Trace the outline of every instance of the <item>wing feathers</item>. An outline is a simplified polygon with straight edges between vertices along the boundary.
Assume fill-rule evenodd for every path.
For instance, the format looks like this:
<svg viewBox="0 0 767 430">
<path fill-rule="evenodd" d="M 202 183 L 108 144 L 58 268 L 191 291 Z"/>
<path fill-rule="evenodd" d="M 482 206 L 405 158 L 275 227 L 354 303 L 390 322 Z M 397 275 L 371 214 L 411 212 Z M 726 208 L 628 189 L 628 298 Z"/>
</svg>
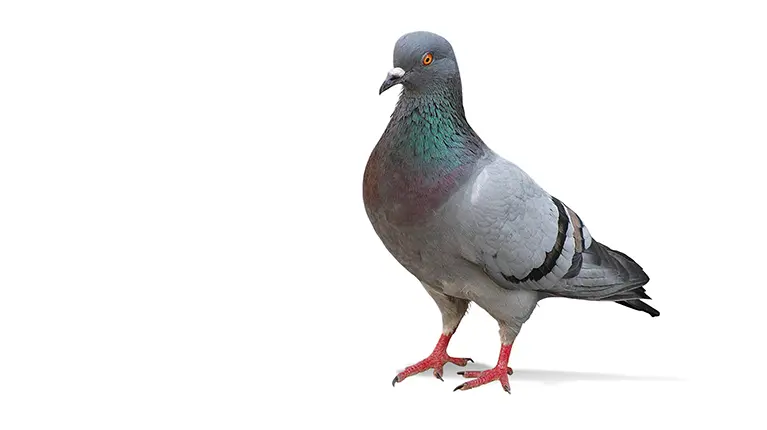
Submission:
<svg viewBox="0 0 767 430">
<path fill-rule="evenodd" d="M 554 270 L 565 246 L 570 223 L 564 205 L 557 199 L 552 197 L 552 200 L 556 207 L 558 212 L 558 231 L 555 243 L 551 250 L 547 251 L 543 262 L 541 265 L 533 269 L 524 277 L 520 279 L 512 275 L 501 273 L 504 279 L 514 284 L 518 284 L 530 281 L 539 281 Z"/>
<path fill-rule="evenodd" d="M 591 300 L 630 300 L 642 298 L 636 290 L 650 280 L 640 266 L 625 254 L 613 250 L 593 240 L 587 227 L 578 214 L 558 199 L 548 194 L 518 167 L 507 161 L 499 159 L 485 166 L 478 176 L 485 179 L 470 186 L 466 203 L 459 214 L 460 230 L 469 233 L 460 249 L 468 250 L 463 256 L 478 265 L 502 288 L 534 290 L 553 295 Z"/>
</svg>

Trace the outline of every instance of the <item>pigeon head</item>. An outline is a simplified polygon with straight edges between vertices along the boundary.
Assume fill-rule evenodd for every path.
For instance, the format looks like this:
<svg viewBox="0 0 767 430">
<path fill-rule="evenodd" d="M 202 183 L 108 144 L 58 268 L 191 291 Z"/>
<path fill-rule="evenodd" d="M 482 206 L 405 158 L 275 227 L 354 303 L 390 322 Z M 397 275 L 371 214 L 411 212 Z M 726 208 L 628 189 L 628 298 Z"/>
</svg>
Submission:
<svg viewBox="0 0 767 430">
<path fill-rule="evenodd" d="M 436 34 L 424 31 L 419 31 L 406 34 L 400 37 L 395 45 L 393 57 L 394 68 L 389 71 L 387 77 L 379 89 L 379 95 L 396 84 L 401 84 L 404 88 L 405 92 L 426 94 L 453 89 L 460 93 L 460 76 L 452 46 L 446 39 Z"/>
</svg>

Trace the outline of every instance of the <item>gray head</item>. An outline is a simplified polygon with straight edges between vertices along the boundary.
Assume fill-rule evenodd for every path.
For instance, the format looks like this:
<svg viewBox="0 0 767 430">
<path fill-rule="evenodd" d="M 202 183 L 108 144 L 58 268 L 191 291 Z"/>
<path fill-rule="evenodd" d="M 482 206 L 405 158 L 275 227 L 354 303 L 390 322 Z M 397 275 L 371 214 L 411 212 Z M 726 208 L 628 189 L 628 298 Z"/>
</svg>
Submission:
<svg viewBox="0 0 767 430">
<path fill-rule="evenodd" d="M 406 92 L 410 92 L 427 94 L 436 91 L 455 91 L 459 97 L 461 89 L 459 70 L 452 47 L 446 39 L 436 34 L 424 31 L 419 31 L 406 34 L 399 38 L 395 45 L 393 59 L 394 68 L 390 70 L 386 79 L 380 88 L 379 95 L 396 84 L 402 84 Z"/>
</svg>

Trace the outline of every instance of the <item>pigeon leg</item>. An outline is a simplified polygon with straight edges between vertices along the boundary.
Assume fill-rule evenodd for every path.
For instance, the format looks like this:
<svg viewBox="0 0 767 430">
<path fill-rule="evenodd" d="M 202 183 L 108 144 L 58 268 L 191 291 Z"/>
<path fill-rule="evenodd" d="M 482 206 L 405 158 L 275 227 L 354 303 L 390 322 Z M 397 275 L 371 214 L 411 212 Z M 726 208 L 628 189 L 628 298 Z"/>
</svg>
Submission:
<svg viewBox="0 0 767 430">
<path fill-rule="evenodd" d="M 470 361 L 474 362 L 469 358 L 458 358 L 450 357 L 446 351 L 447 347 L 452 336 L 466 312 L 470 303 L 467 300 L 449 296 L 443 293 L 440 289 L 432 287 L 426 283 L 422 283 L 425 289 L 434 300 L 441 312 L 443 324 L 443 332 L 438 342 L 430 356 L 414 365 L 408 367 L 397 375 L 392 382 L 393 387 L 397 382 L 402 382 L 405 378 L 429 369 L 434 369 L 433 375 L 442 381 L 443 367 L 445 363 L 450 362 L 459 366 L 464 366 Z"/>
<path fill-rule="evenodd" d="M 499 301 L 504 306 L 499 306 L 499 302 L 485 301 L 475 302 L 499 322 L 501 347 L 497 363 L 494 368 L 483 371 L 477 371 L 457 372 L 465 377 L 474 379 L 456 387 L 454 391 L 471 389 L 488 383 L 492 381 L 499 381 L 506 392 L 510 393 L 508 376 L 514 373 L 508 364 L 512 346 L 523 325 L 530 317 L 539 299 L 538 293 L 533 291 L 518 290 L 506 292 L 505 301 Z"/>
<path fill-rule="evenodd" d="M 502 343 L 500 352 L 497 364 L 494 368 L 483 371 L 466 371 L 457 373 L 467 378 L 477 378 L 460 385 L 453 390 L 466 390 L 486 384 L 492 381 L 498 380 L 506 392 L 510 394 L 510 389 L 508 377 L 513 373 L 512 369 L 508 366 L 508 362 L 512 345 L 511 343 L 507 344 Z"/>
<path fill-rule="evenodd" d="M 443 333 L 433 351 L 427 358 L 413 365 L 407 367 L 394 378 L 392 382 L 392 387 L 398 382 L 402 382 L 405 378 L 429 369 L 433 369 L 433 373 L 436 378 L 442 380 L 443 370 L 443 366 L 448 362 L 461 366 L 465 366 L 469 361 L 473 362 L 472 358 L 455 358 L 448 355 L 446 350 L 453 333 L 447 334 Z"/>
</svg>

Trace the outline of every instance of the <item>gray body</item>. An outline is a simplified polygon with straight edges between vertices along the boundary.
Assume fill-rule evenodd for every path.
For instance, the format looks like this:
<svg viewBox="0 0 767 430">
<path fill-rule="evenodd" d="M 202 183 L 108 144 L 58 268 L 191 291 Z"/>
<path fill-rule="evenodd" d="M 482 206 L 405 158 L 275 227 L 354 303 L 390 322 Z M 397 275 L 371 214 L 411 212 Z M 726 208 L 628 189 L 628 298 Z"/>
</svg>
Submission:
<svg viewBox="0 0 767 430">
<path fill-rule="evenodd" d="M 387 221 L 383 214 L 371 213 L 371 220 L 375 230 L 391 254 L 411 273 L 420 281 L 437 303 L 443 315 L 444 331 L 448 333 L 454 331 L 467 308 L 470 301 L 476 303 L 498 321 L 502 328 L 511 329 L 515 335 L 521 326 L 529 317 L 538 301 L 546 295 L 531 289 L 502 287 L 483 270 L 481 258 L 483 254 L 481 241 L 502 240 L 505 216 L 488 219 L 472 210 L 472 200 L 494 201 L 500 209 L 506 197 L 478 184 L 477 179 L 486 169 L 493 170 L 507 163 L 492 153 L 478 162 L 479 169 L 434 214 L 427 223 L 416 225 L 396 225 Z M 520 187 L 516 190 L 508 189 L 510 195 L 534 192 Z M 508 215 L 515 208 L 509 207 Z"/>
<path fill-rule="evenodd" d="M 531 315 L 538 301 L 547 297 L 564 297 L 576 299 L 617 301 L 625 306 L 657 315 L 656 311 L 638 299 L 649 299 L 642 286 L 650 280 L 640 266 L 626 255 L 610 249 L 594 240 L 582 220 L 573 210 L 549 194 L 519 167 L 490 150 L 470 129 L 465 132 L 466 138 L 475 140 L 478 156 L 466 163 L 466 171 L 453 187 L 443 190 L 444 195 L 425 217 L 399 216 L 410 204 L 407 193 L 383 188 L 378 183 L 402 177 L 400 160 L 385 157 L 403 135 L 397 130 L 404 127 L 396 109 L 391 122 L 371 156 L 365 176 L 365 207 L 375 231 L 391 254 L 423 284 L 442 312 L 444 333 L 452 333 L 456 329 L 470 302 L 474 302 L 499 322 L 502 343 L 512 343 L 524 323 Z M 420 56 L 420 49 L 448 43 L 432 33 L 416 33 L 418 43 L 398 44 L 398 50 Z M 418 94 L 419 87 L 406 86 L 397 109 L 414 109 L 402 98 L 429 97 L 428 90 Z M 374 199 L 368 188 L 375 188 L 378 193 Z M 418 77 L 423 83 L 428 81 L 421 72 Z M 395 50 L 395 66 L 399 67 L 397 54 Z M 449 58 L 455 59 L 450 48 Z"/>
</svg>

